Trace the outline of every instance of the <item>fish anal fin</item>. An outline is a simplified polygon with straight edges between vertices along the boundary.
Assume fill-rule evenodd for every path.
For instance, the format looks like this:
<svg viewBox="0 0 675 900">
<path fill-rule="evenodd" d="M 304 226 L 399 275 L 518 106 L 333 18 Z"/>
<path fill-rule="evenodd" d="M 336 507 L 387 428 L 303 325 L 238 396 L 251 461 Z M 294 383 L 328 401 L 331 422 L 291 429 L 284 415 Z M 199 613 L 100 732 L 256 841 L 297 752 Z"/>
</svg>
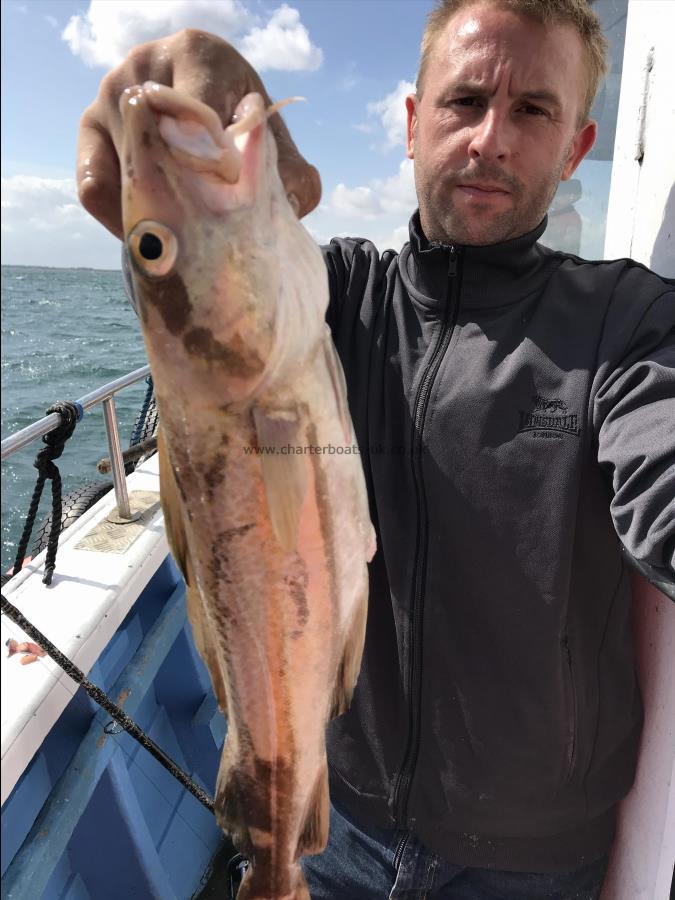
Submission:
<svg viewBox="0 0 675 900">
<path fill-rule="evenodd" d="M 184 507 L 173 469 L 162 427 L 159 424 L 157 435 L 157 447 L 159 466 L 160 494 L 167 539 L 174 558 L 187 584 L 191 583 L 190 578 L 191 566 L 184 523 L 185 516 Z"/>
<path fill-rule="evenodd" d="M 306 816 L 302 830 L 299 836 L 295 859 L 299 859 L 303 855 L 317 854 L 323 851 L 328 840 L 330 807 L 329 794 L 328 771 L 325 761 L 317 778 L 308 803 Z"/>
<path fill-rule="evenodd" d="M 326 363 L 337 404 L 337 408 L 345 444 L 351 444 L 353 436 L 353 428 L 348 403 L 347 388 L 343 368 L 333 341 L 329 326 L 325 324 L 324 351 Z"/>
<path fill-rule="evenodd" d="M 214 630 L 207 622 L 201 598 L 197 589 L 188 588 L 186 592 L 186 603 L 188 618 L 191 624 L 194 643 L 199 654 L 207 668 L 216 700 L 223 715 L 227 717 L 228 709 L 225 671 L 217 645 L 213 639 Z"/>
<path fill-rule="evenodd" d="M 333 718 L 347 712 L 349 708 L 360 670 L 366 631 L 368 604 L 367 583 L 357 603 L 346 639 L 342 657 L 339 663 L 330 707 L 329 718 Z"/>
<path fill-rule="evenodd" d="M 165 436 L 160 425 L 158 429 L 158 450 L 161 502 L 164 515 L 165 529 L 168 542 L 175 560 L 186 582 L 186 607 L 196 649 L 207 667 L 217 701 L 222 714 L 227 716 L 227 696 L 224 671 L 217 645 L 213 638 L 214 631 L 207 620 L 202 600 L 196 585 L 185 527 L 185 516 L 183 500 L 177 483 L 166 444 Z"/>
<path fill-rule="evenodd" d="M 283 550 L 289 552 L 296 548 L 300 516 L 307 489 L 307 463 L 303 453 L 292 452 L 301 442 L 301 427 L 300 416 L 295 410 L 270 412 L 253 407 L 253 416 L 260 455 L 262 475 L 273 531 Z"/>
</svg>

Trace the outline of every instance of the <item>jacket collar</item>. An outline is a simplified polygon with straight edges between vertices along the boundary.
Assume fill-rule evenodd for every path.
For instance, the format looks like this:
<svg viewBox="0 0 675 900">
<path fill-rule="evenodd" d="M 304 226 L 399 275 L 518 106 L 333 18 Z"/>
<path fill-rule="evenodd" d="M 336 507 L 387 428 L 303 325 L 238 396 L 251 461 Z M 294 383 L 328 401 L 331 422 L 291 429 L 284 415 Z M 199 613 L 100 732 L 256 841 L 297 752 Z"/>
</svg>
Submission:
<svg viewBox="0 0 675 900">
<path fill-rule="evenodd" d="M 426 305 L 435 306 L 443 305 L 448 295 L 449 274 L 452 250 L 457 250 L 458 274 L 460 281 L 460 302 L 462 306 L 495 307 L 514 302 L 538 289 L 549 274 L 552 256 L 536 243 L 547 227 L 547 217 L 532 231 L 506 242 L 485 246 L 452 245 L 429 242 L 422 231 L 418 209 L 412 216 L 409 226 L 410 241 L 402 248 L 399 259 L 399 269 L 408 290 L 415 298 Z"/>
</svg>

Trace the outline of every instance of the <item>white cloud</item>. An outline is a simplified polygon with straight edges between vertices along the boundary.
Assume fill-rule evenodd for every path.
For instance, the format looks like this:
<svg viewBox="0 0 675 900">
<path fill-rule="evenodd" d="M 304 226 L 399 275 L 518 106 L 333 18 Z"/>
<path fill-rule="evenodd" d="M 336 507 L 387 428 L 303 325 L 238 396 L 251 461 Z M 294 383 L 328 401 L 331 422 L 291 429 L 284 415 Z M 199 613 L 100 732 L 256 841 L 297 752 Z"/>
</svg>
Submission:
<svg viewBox="0 0 675 900">
<path fill-rule="evenodd" d="M 304 224 L 318 243 L 326 243 L 334 236 L 368 237 L 381 251 L 390 248 L 398 251 L 408 238 L 408 221 L 417 205 L 412 161 L 407 159 L 402 161 L 396 173 L 386 178 L 370 180 L 366 185 L 348 186 L 343 183 L 339 184 L 333 189 L 325 202 L 304 220 Z"/>
<path fill-rule="evenodd" d="M 331 195 L 326 210 L 340 216 L 355 216 L 370 220 L 376 218 L 382 211 L 380 200 L 371 187 L 363 186 L 351 188 L 341 183 L 336 186 Z"/>
<path fill-rule="evenodd" d="M 399 213 L 411 214 L 417 204 L 414 182 L 413 162 L 407 159 L 402 161 L 396 174 L 384 179 L 372 179 L 367 186 L 348 187 L 341 183 L 333 190 L 323 210 L 337 216 L 358 216 L 371 221 L 384 214 Z"/>
<path fill-rule="evenodd" d="M 202 28 L 229 39 L 252 23 L 252 17 L 238 0 L 147 0 L 91 0 L 87 12 L 72 16 L 62 34 L 74 55 L 80 56 L 86 65 L 111 67 L 120 62 L 131 48 L 140 43 L 169 34 L 186 27 Z"/>
<path fill-rule="evenodd" d="M 2 189 L 3 261 L 9 264 L 106 268 L 118 268 L 120 256 L 119 242 L 88 214 L 79 203 L 74 178 L 58 179 L 24 175 L 16 175 L 1 180 Z"/>
<path fill-rule="evenodd" d="M 379 194 L 383 210 L 389 213 L 399 213 L 403 212 L 411 213 L 417 205 L 417 197 L 415 187 L 413 161 L 409 159 L 405 159 L 400 163 L 398 173 L 385 179 L 376 179 L 371 182 L 375 191 Z"/>
<path fill-rule="evenodd" d="M 323 59 L 323 51 L 312 44 L 306 27 L 301 23 L 299 11 L 284 4 L 280 8 L 274 11 L 268 23 L 263 28 L 255 27 L 241 40 L 238 49 L 258 71 L 273 69 L 288 71 L 315 70 L 321 66 Z"/>
<path fill-rule="evenodd" d="M 119 63 L 133 47 L 140 43 L 165 36 L 187 27 L 210 32 L 232 42 L 257 69 L 307 70 L 319 68 L 323 57 L 321 49 L 313 45 L 307 30 L 300 20 L 298 11 L 284 4 L 273 12 L 266 23 L 248 10 L 241 0 L 118 0 L 91 0 L 87 12 L 72 16 L 61 35 L 75 56 L 79 56 L 87 66 L 112 67 Z"/>
<path fill-rule="evenodd" d="M 371 238 L 373 242 L 378 248 L 381 253 L 387 249 L 392 249 L 398 252 L 401 248 L 409 239 L 409 229 L 408 224 L 397 226 L 392 230 Z"/>
<path fill-rule="evenodd" d="M 368 116 L 379 118 L 386 135 L 385 150 L 401 145 L 405 145 L 406 139 L 406 129 L 407 117 L 405 105 L 405 99 L 408 94 L 416 92 L 413 82 L 401 80 L 393 91 L 380 100 L 367 104 Z"/>
<path fill-rule="evenodd" d="M 2 208 L 5 213 L 20 211 L 25 214 L 30 215 L 44 210 L 45 202 L 58 205 L 67 205 L 77 201 L 77 196 L 74 179 L 64 179 L 42 178 L 35 176 L 16 175 L 9 178 L 2 178 Z"/>
</svg>

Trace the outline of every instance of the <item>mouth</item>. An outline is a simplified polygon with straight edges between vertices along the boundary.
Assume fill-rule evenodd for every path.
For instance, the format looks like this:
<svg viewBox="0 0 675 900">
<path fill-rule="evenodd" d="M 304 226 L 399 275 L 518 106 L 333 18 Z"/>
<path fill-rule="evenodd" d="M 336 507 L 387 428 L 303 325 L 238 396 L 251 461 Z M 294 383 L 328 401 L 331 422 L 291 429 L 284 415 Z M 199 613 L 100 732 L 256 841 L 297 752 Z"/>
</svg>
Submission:
<svg viewBox="0 0 675 900">
<path fill-rule="evenodd" d="M 510 192 L 498 185 L 488 184 L 487 183 L 464 183 L 456 185 L 456 189 L 465 196 L 486 200 L 494 200 L 509 196 Z"/>
</svg>

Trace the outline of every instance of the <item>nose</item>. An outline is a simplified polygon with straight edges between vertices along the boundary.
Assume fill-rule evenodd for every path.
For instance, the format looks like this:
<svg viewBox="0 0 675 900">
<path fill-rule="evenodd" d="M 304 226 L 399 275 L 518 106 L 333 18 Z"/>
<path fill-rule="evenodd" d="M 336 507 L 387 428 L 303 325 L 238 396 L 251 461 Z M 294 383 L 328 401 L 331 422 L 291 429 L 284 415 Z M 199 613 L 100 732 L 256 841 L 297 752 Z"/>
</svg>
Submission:
<svg viewBox="0 0 675 900">
<path fill-rule="evenodd" d="M 487 162 L 504 162 L 510 157 L 513 151 L 512 145 L 513 137 L 507 118 L 496 107 L 488 107 L 481 118 L 472 129 L 468 150 L 470 158 L 474 160 L 481 159 Z"/>
</svg>

